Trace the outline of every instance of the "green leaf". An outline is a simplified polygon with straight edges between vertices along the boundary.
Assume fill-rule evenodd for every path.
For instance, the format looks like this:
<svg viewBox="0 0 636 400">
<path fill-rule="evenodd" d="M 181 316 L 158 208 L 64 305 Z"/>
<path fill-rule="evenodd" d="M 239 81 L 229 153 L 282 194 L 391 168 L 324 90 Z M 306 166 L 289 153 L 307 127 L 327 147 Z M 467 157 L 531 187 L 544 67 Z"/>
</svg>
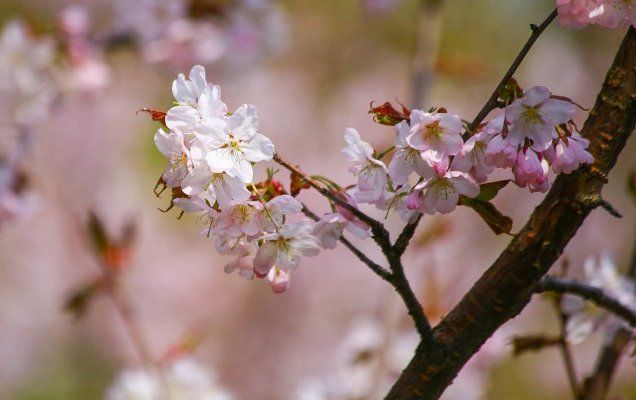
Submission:
<svg viewBox="0 0 636 400">
<path fill-rule="evenodd" d="M 486 202 L 488 202 L 495 198 L 499 191 L 505 187 L 512 180 L 503 180 L 499 181 L 491 182 L 480 185 L 480 192 L 476 199 Z"/>
<path fill-rule="evenodd" d="M 512 229 L 513 222 L 511 218 L 499 212 L 493 204 L 487 201 L 484 201 L 478 198 L 473 199 L 462 196 L 460 196 L 459 204 L 469 207 L 479 214 L 480 216 L 493 231 L 497 235 L 504 233 L 508 233 L 509 234 Z"/>
</svg>

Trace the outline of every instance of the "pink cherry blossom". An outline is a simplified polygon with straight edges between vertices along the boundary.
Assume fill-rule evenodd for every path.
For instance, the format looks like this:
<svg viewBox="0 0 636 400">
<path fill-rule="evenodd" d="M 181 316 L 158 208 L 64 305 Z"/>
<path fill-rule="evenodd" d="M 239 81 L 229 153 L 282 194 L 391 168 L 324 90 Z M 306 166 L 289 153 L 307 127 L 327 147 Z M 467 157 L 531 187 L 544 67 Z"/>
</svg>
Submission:
<svg viewBox="0 0 636 400">
<path fill-rule="evenodd" d="M 486 181 L 488 175 L 493 172 L 494 166 L 487 162 L 486 153 L 489 143 L 495 134 L 493 130 L 485 129 L 470 137 L 465 143 L 462 150 L 459 154 L 455 156 L 450 167 L 455 170 L 469 173 L 478 183 L 482 183 Z"/>
<path fill-rule="evenodd" d="M 347 128 L 344 137 L 348 147 L 342 148 L 342 153 L 350 162 L 349 172 L 358 176 L 358 182 L 359 200 L 365 202 L 373 203 L 379 199 L 385 189 L 388 180 L 387 175 L 387 169 L 383 162 L 373 157 L 373 148 L 366 142 L 361 140 L 360 136 L 356 130 L 352 128 Z"/>
<path fill-rule="evenodd" d="M 601 26 L 609 28 L 617 28 L 626 25 L 631 25 L 636 26 L 636 2 L 633 0 L 603 0 L 601 5 L 591 13 L 591 18 L 593 22 Z"/>
<path fill-rule="evenodd" d="M 338 240 L 342 237 L 343 230 L 346 230 L 355 236 L 361 239 L 366 239 L 370 237 L 369 226 L 365 223 L 354 216 L 350 219 L 339 213 L 330 213 L 324 215 L 319 222 L 315 223 L 312 233 L 318 240 L 322 248 L 329 249 L 335 248 Z"/>
<path fill-rule="evenodd" d="M 437 212 L 444 214 L 452 212 L 455 209 L 461 195 L 473 198 L 479 194 L 480 190 L 479 186 L 470 175 L 464 172 L 449 169 L 448 161 L 444 161 L 435 166 L 437 172 L 435 176 L 415 186 L 407 201 L 409 208 L 416 208 L 421 212 L 427 214 L 433 214 Z"/>
<path fill-rule="evenodd" d="M 531 149 L 522 149 L 518 151 L 516 163 L 513 167 L 513 171 L 515 178 L 515 182 L 518 186 L 523 187 L 530 186 L 530 191 L 539 191 L 543 192 L 547 191 L 548 177 L 547 175 L 549 168 L 546 158 L 540 159 L 536 152 Z"/>
<path fill-rule="evenodd" d="M 223 234 L 231 236 L 240 236 L 243 234 L 250 236 L 257 235 L 260 231 L 260 212 L 262 209 L 262 204 L 255 201 L 250 201 L 242 203 L 231 203 L 228 208 L 223 210 L 215 221 L 212 231 L 216 234 Z"/>
<path fill-rule="evenodd" d="M 265 204 L 260 216 L 260 223 L 263 230 L 267 232 L 273 232 L 279 227 L 283 225 L 286 216 L 300 213 L 302 209 L 302 204 L 292 196 L 288 195 L 283 195 L 275 197 Z"/>
<path fill-rule="evenodd" d="M 589 145 L 589 141 L 581 137 L 578 133 L 575 132 L 565 140 L 560 140 L 555 147 L 555 152 L 554 159 L 552 162 L 552 168 L 556 174 L 560 173 L 569 174 L 578 169 L 581 164 L 590 164 L 595 160 L 590 153 L 586 150 Z"/>
<path fill-rule="evenodd" d="M 532 148 L 537 151 L 545 151 L 556 137 L 555 125 L 563 124 L 571 120 L 575 112 L 575 106 L 567 101 L 551 98 L 549 89 L 541 86 L 536 86 L 525 91 L 523 97 L 516 100 L 506 108 L 506 119 L 511 124 L 510 128 L 509 137 L 513 144 L 523 145 L 525 138 L 532 140 Z"/>
<path fill-rule="evenodd" d="M 406 139 L 407 143 L 413 148 L 421 151 L 422 157 L 431 163 L 441 162 L 442 157 L 456 155 L 462 150 L 463 142 L 461 135 L 462 127 L 462 120 L 456 115 L 444 113 L 429 113 L 419 110 L 412 110 L 410 117 L 410 133 Z"/>
<path fill-rule="evenodd" d="M 286 271 L 277 267 L 272 267 L 267 275 L 267 279 L 271 289 L 274 293 L 279 294 L 285 292 L 289 288 L 291 281 L 289 272 Z"/>
<path fill-rule="evenodd" d="M 572 28 L 581 28 L 587 25 L 591 22 L 591 13 L 600 6 L 603 0 L 557 0 L 556 4 L 559 16 L 559 21 L 560 25 Z"/>
<path fill-rule="evenodd" d="M 310 234 L 314 225 L 307 220 L 303 220 L 297 222 L 287 223 L 276 232 L 265 235 L 261 237 L 262 243 L 257 252 L 254 262 L 255 271 L 257 275 L 262 276 L 267 275 L 272 267 L 275 266 L 289 272 L 299 265 L 301 255 L 308 256 L 314 256 L 318 254 L 320 248 L 317 239 Z"/>
<path fill-rule="evenodd" d="M 242 256 L 231 262 L 225 265 L 224 270 L 225 273 L 230 274 L 237 271 L 238 275 L 247 279 L 250 280 L 254 278 L 253 256 L 248 255 L 246 256 Z"/>
</svg>

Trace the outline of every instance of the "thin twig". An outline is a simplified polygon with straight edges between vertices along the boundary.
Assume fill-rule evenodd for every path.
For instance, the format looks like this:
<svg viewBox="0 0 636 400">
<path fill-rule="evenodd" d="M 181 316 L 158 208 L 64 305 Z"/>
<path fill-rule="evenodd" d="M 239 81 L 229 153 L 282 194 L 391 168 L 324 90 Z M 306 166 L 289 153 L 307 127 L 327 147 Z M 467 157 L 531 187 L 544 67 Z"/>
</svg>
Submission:
<svg viewBox="0 0 636 400">
<path fill-rule="evenodd" d="M 401 233 L 396 240 L 393 246 L 395 251 L 400 255 L 402 255 L 408 246 L 411 240 L 422 217 L 422 213 L 419 213 L 414 220 L 410 222 L 406 225 Z"/>
<path fill-rule="evenodd" d="M 386 249 L 390 247 L 389 236 L 388 232 L 385 228 L 382 223 L 372 218 L 333 193 L 321 184 L 304 173 L 299 169 L 283 159 L 282 159 L 277 152 L 274 156 L 273 160 L 290 171 L 300 176 L 312 187 L 322 195 L 335 203 L 351 212 L 351 213 L 370 226 L 373 234 L 376 241 L 384 251 Z"/>
<path fill-rule="evenodd" d="M 124 293 L 118 289 L 118 284 L 117 277 L 102 261 L 98 261 L 99 267 L 103 275 L 106 282 L 106 290 L 107 294 L 113 303 L 124 324 L 125 328 L 132 343 L 142 362 L 147 366 L 159 369 L 146 344 L 132 309 L 128 300 Z"/>
<path fill-rule="evenodd" d="M 469 125 L 465 136 L 473 134 L 489 113 L 498 107 L 497 100 L 501 90 L 513 76 L 538 38 L 557 16 L 557 11 L 556 9 L 538 26 L 533 24 L 531 25 L 532 33 L 527 41 L 489 98 L 475 118 Z"/>
<path fill-rule="evenodd" d="M 370 268 L 370 269 L 384 280 L 391 283 L 391 274 L 390 272 L 373 261 L 368 257 L 360 250 L 348 240 L 343 236 L 338 240 L 348 249 L 362 262 Z M 315 221 L 319 221 L 320 219 L 317 215 L 310 210 L 303 203 L 302 208 L 302 212 L 308 217 Z"/>
<path fill-rule="evenodd" d="M 551 292 L 574 295 L 578 296 L 595 304 L 620 317 L 633 327 L 636 327 L 636 312 L 628 307 L 624 305 L 614 298 L 608 295 L 603 290 L 573 280 L 560 278 L 549 276 L 544 276 L 538 283 L 535 292 L 540 293 L 547 292 Z"/>
<path fill-rule="evenodd" d="M 566 328 L 568 320 L 568 315 L 564 313 L 560 306 L 561 302 L 561 296 L 558 296 L 554 302 L 555 309 L 557 310 L 559 318 L 560 330 L 560 336 L 559 347 L 564 363 L 568 379 L 572 392 L 574 400 L 578 399 L 580 390 L 574 362 L 569 343 L 567 342 Z"/>
</svg>

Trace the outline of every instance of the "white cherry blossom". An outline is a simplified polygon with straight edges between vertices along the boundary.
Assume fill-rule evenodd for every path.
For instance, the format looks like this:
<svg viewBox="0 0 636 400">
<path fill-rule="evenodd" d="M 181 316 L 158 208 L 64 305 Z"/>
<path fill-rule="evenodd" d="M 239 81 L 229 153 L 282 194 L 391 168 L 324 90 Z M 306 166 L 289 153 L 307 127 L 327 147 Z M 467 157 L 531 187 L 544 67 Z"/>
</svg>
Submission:
<svg viewBox="0 0 636 400">
<path fill-rule="evenodd" d="M 347 128 L 344 137 L 348 147 L 342 148 L 342 153 L 350 162 L 349 172 L 355 174 L 358 178 L 358 184 L 356 198 L 360 201 L 372 203 L 378 200 L 384 191 L 388 181 L 387 174 L 387 169 L 383 162 L 373 157 L 373 148 L 366 142 L 361 140 L 360 136 L 356 130 L 352 128 Z"/>
<path fill-rule="evenodd" d="M 274 146 L 270 139 L 257 132 L 258 126 L 258 115 L 255 107 L 251 105 L 243 105 L 228 118 L 227 124 L 219 125 L 202 125 L 197 130 L 198 138 L 212 149 L 206 155 L 207 164 L 213 169 L 218 169 L 240 178 L 246 183 L 252 183 L 253 173 L 252 163 L 271 160 L 274 153 Z"/>
<path fill-rule="evenodd" d="M 421 151 L 410 146 L 407 141 L 407 137 L 411 134 L 411 129 L 409 125 L 405 120 L 396 125 L 396 137 L 395 150 L 391 161 L 388 168 L 388 172 L 394 186 L 403 185 L 407 183 L 410 175 L 414 172 L 423 177 L 429 177 L 433 175 L 434 171 L 430 163 L 424 160 L 421 154 Z"/>
<path fill-rule="evenodd" d="M 166 133 L 161 127 L 156 132 L 154 139 L 155 144 L 162 154 L 163 154 L 169 159 L 164 173 L 163 178 L 167 186 L 171 188 L 180 186 L 183 180 L 188 174 L 189 170 L 188 165 L 188 158 L 189 152 L 185 145 L 183 135 L 178 132 L 170 132 Z"/>
</svg>

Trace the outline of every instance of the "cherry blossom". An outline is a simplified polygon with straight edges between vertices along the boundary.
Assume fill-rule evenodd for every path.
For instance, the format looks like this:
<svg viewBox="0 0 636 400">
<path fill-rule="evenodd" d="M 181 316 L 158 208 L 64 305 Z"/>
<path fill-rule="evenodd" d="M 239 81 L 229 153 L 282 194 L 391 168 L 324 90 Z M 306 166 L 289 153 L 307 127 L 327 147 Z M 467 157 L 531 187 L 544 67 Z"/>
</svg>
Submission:
<svg viewBox="0 0 636 400">
<path fill-rule="evenodd" d="M 290 284 L 290 273 L 275 266 L 269 270 L 269 272 L 267 275 L 267 280 L 271 288 L 275 293 L 279 294 L 285 292 L 289 288 Z"/>
<path fill-rule="evenodd" d="M 556 136 L 555 126 L 570 121 L 575 114 L 575 106 L 569 102 L 562 100 L 551 98 L 549 89 L 541 86 L 536 86 L 525 91 L 523 97 L 514 101 L 511 105 L 506 108 L 506 119 L 510 124 L 509 137 L 513 144 L 522 144 L 526 138 L 532 140 L 532 148 L 537 151 L 544 151 L 549 147 Z"/>
<path fill-rule="evenodd" d="M 183 74 L 179 74 L 173 82 L 172 89 L 173 95 L 178 105 L 168 110 L 165 120 L 169 129 L 174 130 L 180 130 L 184 133 L 192 133 L 193 129 L 203 123 L 209 126 L 223 126 L 225 117 L 228 110 L 226 105 L 221 99 L 221 91 L 219 86 L 209 84 L 206 79 L 205 69 L 199 65 L 195 65 L 191 70 L 187 79 Z"/>
<path fill-rule="evenodd" d="M 603 0 L 557 0 L 556 3 L 559 16 L 559 22 L 562 26 L 566 26 L 572 28 L 581 28 L 587 25 L 591 22 L 591 13 L 600 6 Z"/>
<path fill-rule="evenodd" d="M 411 186 L 407 184 L 402 186 L 397 190 L 392 192 L 390 191 L 386 191 L 381 199 L 376 203 L 376 207 L 381 210 L 386 211 L 388 216 L 388 212 L 393 212 L 399 215 L 404 222 L 411 222 L 414 216 L 417 215 L 417 212 L 408 208 L 408 201 L 407 203 L 408 196 L 411 190 Z"/>
<path fill-rule="evenodd" d="M 490 141 L 496 133 L 493 130 L 485 129 L 470 137 L 465 143 L 462 150 L 459 154 L 455 156 L 451 164 L 451 168 L 460 171 L 469 173 L 479 183 L 486 182 L 488 175 L 494 171 L 494 165 L 488 162 L 487 155 L 487 151 Z"/>
<path fill-rule="evenodd" d="M 518 151 L 516 163 L 513 168 L 513 172 L 515 177 L 515 182 L 518 186 L 523 187 L 529 186 L 531 191 L 538 191 L 545 192 L 548 188 L 548 176 L 549 166 L 547 161 L 544 157 L 540 159 L 537 153 L 531 149 L 522 149 Z"/>
<path fill-rule="evenodd" d="M 197 129 L 198 137 L 202 142 L 209 146 L 212 150 L 206 154 L 206 159 L 210 168 L 222 170 L 233 176 L 237 176 L 246 183 L 252 182 L 253 176 L 252 163 L 271 160 L 274 153 L 274 146 L 270 139 L 257 132 L 258 126 L 258 118 L 256 108 L 250 105 L 243 105 L 228 118 L 227 124 L 219 125 L 202 125 Z"/>
<path fill-rule="evenodd" d="M 610 330 L 627 325 L 623 320 L 598 308 L 578 297 L 566 295 L 562 298 L 561 306 L 563 311 L 568 317 L 566 328 L 567 340 L 575 345 L 582 342 L 592 333 L 601 326 L 607 326 Z M 593 258 L 586 258 L 584 265 L 584 271 L 585 281 L 590 285 L 603 290 L 606 294 L 611 296 L 626 306 L 636 310 L 636 293 L 634 283 L 619 275 L 615 263 L 607 254 L 603 254 L 598 261 Z"/>
<path fill-rule="evenodd" d="M 216 382 L 214 375 L 192 359 L 182 358 L 169 365 L 161 375 L 156 371 L 142 368 L 126 370 L 119 375 L 106 393 L 106 400 L 154 400 L 168 398 L 175 400 L 189 400 L 193 399 L 204 400 L 231 400 L 232 396 Z"/>
<path fill-rule="evenodd" d="M 316 256 L 319 252 L 319 245 L 315 237 L 310 234 L 314 225 L 307 220 L 288 223 L 281 227 L 277 232 L 267 234 L 261 237 L 263 243 L 259 248 L 254 261 L 255 272 L 261 276 L 265 276 L 274 265 L 288 272 L 296 268 L 300 261 L 300 255 L 307 256 Z"/>
<path fill-rule="evenodd" d="M 356 217 L 350 219 L 339 213 L 328 213 L 323 216 L 320 221 L 316 223 L 313 230 L 313 234 L 318 240 L 322 248 L 329 249 L 334 249 L 338 241 L 342 236 L 344 230 L 346 230 L 355 236 L 361 239 L 367 239 L 370 235 L 368 225 Z"/>
<path fill-rule="evenodd" d="M 416 171 L 421 177 L 429 177 L 433 175 L 434 171 L 430 163 L 422 158 L 421 151 L 410 146 L 407 141 L 407 137 L 411 134 L 411 129 L 409 125 L 405 120 L 396 125 L 396 136 L 395 151 L 392 159 L 389 165 L 388 172 L 391 178 L 393 185 L 403 185 L 407 183 L 410 175 Z"/>
<path fill-rule="evenodd" d="M 168 164 L 164 173 L 163 178 L 169 188 L 180 186 L 183 180 L 188 174 L 188 150 L 185 146 L 183 134 L 176 132 L 171 132 L 167 133 L 160 127 L 156 133 L 154 139 L 155 144 L 162 154 L 168 158 Z"/>
<path fill-rule="evenodd" d="M 552 169 L 558 174 L 560 173 L 569 174 L 578 169 L 581 164 L 589 164 L 593 162 L 593 156 L 586 150 L 589 145 L 589 141 L 581 137 L 578 133 L 574 132 L 572 135 L 564 139 L 559 140 L 554 149 L 554 158 L 551 162 Z"/>
<path fill-rule="evenodd" d="M 459 196 L 463 195 L 470 198 L 476 197 L 480 193 L 480 188 L 471 176 L 464 172 L 453 170 L 449 168 L 448 160 L 435 165 L 436 175 L 416 185 L 407 200 L 408 207 L 413 210 L 417 209 L 419 211 L 426 214 L 433 214 L 437 212 L 444 214 L 452 212 L 456 207 L 459 200 Z"/>
<path fill-rule="evenodd" d="M 609 28 L 618 28 L 627 25 L 631 25 L 636 26 L 636 2 L 633 0 L 602 0 L 602 4 L 590 14 L 592 21 L 601 26 Z"/>
<path fill-rule="evenodd" d="M 255 201 L 250 201 L 242 203 L 232 203 L 220 213 L 213 226 L 212 231 L 218 234 L 223 234 L 236 237 L 244 234 L 248 236 L 257 235 L 260 231 L 260 215 L 263 208 L 262 203 Z"/>
<path fill-rule="evenodd" d="M 383 192 L 388 180 L 387 175 L 387 169 L 383 162 L 373 157 L 373 148 L 366 142 L 361 140 L 360 136 L 356 130 L 352 128 L 347 128 L 344 137 L 348 147 L 342 148 L 342 153 L 350 162 L 349 172 L 358 176 L 358 191 L 356 197 L 360 201 L 373 203 L 379 199 Z"/>
<path fill-rule="evenodd" d="M 260 224 L 263 231 L 272 232 L 284 224 L 286 216 L 300 213 L 302 209 L 302 204 L 292 196 L 288 195 L 281 195 L 275 197 L 265 204 L 260 216 Z"/>
<path fill-rule="evenodd" d="M 406 137 L 406 141 L 411 147 L 420 151 L 423 158 L 431 163 L 440 163 L 445 156 L 452 156 L 457 154 L 462 150 L 463 142 L 461 135 L 462 127 L 462 120 L 456 115 L 445 113 L 430 113 L 419 110 L 412 110 L 410 117 L 410 134 Z"/>
</svg>

